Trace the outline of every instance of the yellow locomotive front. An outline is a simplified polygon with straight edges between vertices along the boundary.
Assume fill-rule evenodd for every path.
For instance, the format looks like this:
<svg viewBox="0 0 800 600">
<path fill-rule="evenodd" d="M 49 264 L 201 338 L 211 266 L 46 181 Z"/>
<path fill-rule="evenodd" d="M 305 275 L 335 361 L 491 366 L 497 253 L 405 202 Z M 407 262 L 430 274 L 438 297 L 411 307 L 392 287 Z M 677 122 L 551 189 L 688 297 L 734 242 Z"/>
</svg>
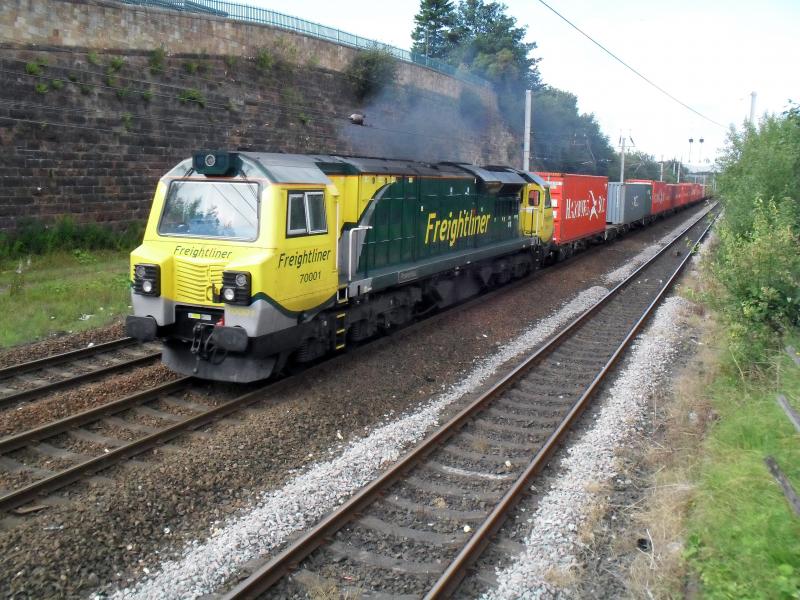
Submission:
<svg viewBox="0 0 800 600">
<path fill-rule="evenodd" d="M 142 244 L 131 255 L 133 314 L 125 323 L 128 334 L 140 340 L 164 339 L 163 362 L 177 372 L 208 378 L 242 382 L 269 377 L 280 360 L 298 347 L 298 322 L 309 321 L 313 315 L 335 303 L 337 289 L 336 234 L 327 217 L 336 213 L 329 187 L 331 183 L 319 169 L 289 163 L 268 172 L 258 160 L 239 153 L 210 152 L 198 154 L 178 165 L 159 182 Z"/>
</svg>

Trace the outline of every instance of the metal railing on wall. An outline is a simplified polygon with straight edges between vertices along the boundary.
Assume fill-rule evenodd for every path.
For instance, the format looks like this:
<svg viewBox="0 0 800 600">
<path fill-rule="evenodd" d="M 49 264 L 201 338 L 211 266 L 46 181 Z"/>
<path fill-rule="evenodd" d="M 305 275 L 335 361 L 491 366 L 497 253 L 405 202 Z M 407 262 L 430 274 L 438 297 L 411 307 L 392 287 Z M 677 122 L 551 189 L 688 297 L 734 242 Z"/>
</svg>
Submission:
<svg viewBox="0 0 800 600">
<path fill-rule="evenodd" d="M 459 69 L 442 61 L 316 23 L 262 8 L 220 0 L 118 0 L 127 4 L 202 14 L 285 29 L 309 36 L 360 49 L 378 49 L 389 53 L 399 60 L 427 67 L 460 80 L 486 87 L 491 87 L 490 83 L 479 77 Z"/>
</svg>

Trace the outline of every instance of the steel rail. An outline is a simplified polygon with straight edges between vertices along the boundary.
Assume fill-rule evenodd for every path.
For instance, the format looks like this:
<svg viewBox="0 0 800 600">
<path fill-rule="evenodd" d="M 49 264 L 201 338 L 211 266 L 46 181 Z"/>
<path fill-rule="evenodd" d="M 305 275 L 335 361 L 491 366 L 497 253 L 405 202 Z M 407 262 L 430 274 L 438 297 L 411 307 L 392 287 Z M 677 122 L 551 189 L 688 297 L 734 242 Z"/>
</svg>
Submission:
<svg viewBox="0 0 800 600">
<path fill-rule="evenodd" d="M 500 393 L 518 381 L 565 340 L 588 319 L 604 306 L 643 271 L 666 252 L 713 209 L 716 204 L 708 208 L 670 241 L 656 254 L 644 263 L 597 302 L 549 340 L 477 399 L 407 453 L 396 463 L 376 479 L 362 488 L 336 510 L 328 514 L 317 524 L 224 595 L 223 600 L 255 599 L 262 595 L 316 549 L 323 544 L 357 515 L 381 496 L 386 489 L 398 481 L 417 464 L 455 434 Z M 689 254 L 681 264 L 689 259 Z"/>
<path fill-rule="evenodd" d="M 0 380 L 22 374 L 31 371 L 89 356 L 133 345 L 137 343 L 133 338 L 126 337 L 88 347 L 49 356 L 27 362 L 5 367 L 0 369 Z"/>
<path fill-rule="evenodd" d="M 550 457 L 585 409 L 601 384 L 612 370 L 623 353 L 647 322 L 658 305 L 680 275 L 693 255 L 689 252 L 649 305 L 607 362 L 564 419 L 536 454 L 525 470 L 501 499 L 486 519 L 470 538 L 437 581 L 425 596 L 425 600 L 451 597 L 466 575 L 469 568 L 491 542 L 491 537 L 497 533 L 513 508 L 526 492 L 531 481 L 546 465 Z M 700 235 L 692 248 L 697 247 L 712 227 L 712 221 Z"/>
<path fill-rule="evenodd" d="M 112 365 L 83 373 L 70 377 L 52 382 L 45 385 L 24 390 L 5 396 L 0 397 L 0 408 L 22 401 L 26 400 L 90 380 L 114 373 L 132 368 L 151 362 L 161 356 L 161 352 L 157 351 L 144 356 L 136 358 L 117 364 Z"/>
<path fill-rule="evenodd" d="M 0 438 L 0 454 L 4 454 L 23 447 L 37 441 L 49 438 L 85 424 L 97 421 L 107 416 L 112 415 L 156 399 L 166 394 L 174 393 L 188 388 L 192 381 L 193 377 L 184 377 L 174 381 L 130 395 L 103 405 L 83 411 L 11 436 Z"/>
<path fill-rule="evenodd" d="M 0 497 L 0 511 L 6 511 L 16 508 L 77 481 L 87 476 L 112 466 L 124 460 L 142 453 L 171 440 L 188 431 L 196 429 L 225 416 L 249 404 L 269 398 L 300 382 L 300 376 L 293 376 L 250 392 L 207 411 L 183 420 L 173 425 L 112 450 L 104 454 L 82 462 L 72 467 Z"/>
</svg>

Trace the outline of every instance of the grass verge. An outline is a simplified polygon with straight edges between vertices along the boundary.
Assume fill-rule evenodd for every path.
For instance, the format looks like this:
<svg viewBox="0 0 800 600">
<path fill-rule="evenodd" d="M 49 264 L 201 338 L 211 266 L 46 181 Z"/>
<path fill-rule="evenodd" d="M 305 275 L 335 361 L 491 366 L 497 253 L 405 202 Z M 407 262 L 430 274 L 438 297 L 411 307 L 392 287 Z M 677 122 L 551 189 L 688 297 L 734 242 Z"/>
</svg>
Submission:
<svg viewBox="0 0 800 600">
<path fill-rule="evenodd" d="M 689 515 L 687 556 L 699 579 L 704 598 L 800 598 L 800 518 L 794 516 L 780 488 L 767 469 L 764 460 L 766 456 L 773 456 L 796 490 L 800 490 L 800 437 L 776 402 L 776 395 L 781 392 L 796 409 L 800 409 L 800 370 L 784 352 L 767 353 L 760 376 L 742 377 L 734 361 L 724 362 L 708 393 L 712 406 L 719 416 L 703 445 L 704 456 L 699 469 L 698 485 Z M 789 335 L 789 342 L 800 348 L 800 334 Z"/>
<path fill-rule="evenodd" d="M 4 317 L 0 323 L 0 348 L 38 340 L 56 333 L 80 331 L 104 325 L 127 313 L 130 302 L 130 291 L 128 279 L 128 252 L 105 250 L 92 251 L 75 250 L 60 252 L 0 263 L 0 312 Z"/>
</svg>

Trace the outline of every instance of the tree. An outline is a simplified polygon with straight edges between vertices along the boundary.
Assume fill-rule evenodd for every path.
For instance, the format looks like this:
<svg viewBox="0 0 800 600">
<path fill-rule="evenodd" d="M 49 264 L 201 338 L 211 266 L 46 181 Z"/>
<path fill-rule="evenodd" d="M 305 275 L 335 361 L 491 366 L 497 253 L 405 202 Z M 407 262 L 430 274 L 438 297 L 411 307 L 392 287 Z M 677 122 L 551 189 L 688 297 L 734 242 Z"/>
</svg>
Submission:
<svg viewBox="0 0 800 600">
<path fill-rule="evenodd" d="M 577 97 L 572 93 L 548 86 L 544 86 L 534 92 L 533 153 L 533 164 L 535 168 L 544 170 L 603 175 L 607 173 L 609 165 L 614 158 L 614 152 L 607 138 L 602 132 L 593 114 L 580 114 L 577 105 Z"/>
<path fill-rule="evenodd" d="M 414 18 L 416 25 L 411 37 L 413 41 L 412 52 L 432 58 L 446 59 L 449 55 L 453 48 L 452 30 L 455 23 L 455 10 L 451 0 L 421 0 L 419 13 Z"/>
<path fill-rule="evenodd" d="M 466 67 L 496 84 L 505 88 L 534 89 L 541 85 L 539 74 L 536 65 L 538 60 L 529 55 L 536 47 L 535 42 L 527 43 L 523 41 L 526 33 L 525 27 L 516 27 L 516 19 L 506 14 L 507 6 L 497 2 L 486 3 L 482 0 L 464 0 L 459 4 L 453 38 L 457 45 L 451 53 L 451 61 Z"/>
<path fill-rule="evenodd" d="M 539 60 L 531 55 L 537 47 L 534 42 L 525 42 L 526 27 L 518 27 L 515 18 L 507 14 L 507 7 L 500 2 L 480 0 L 460 0 L 455 8 L 452 1 L 422 0 L 413 36 L 415 51 L 440 58 L 459 68 L 480 76 L 492 83 L 497 96 L 499 109 L 507 124 L 518 136 L 522 136 L 525 89 L 534 90 L 534 132 L 533 164 L 542 169 L 583 173 L 606 174 L 615 154 L 593 115 L 579 113 L 576 96 L 567 92 L 546 86 L 541 80 L 537 64 Z M 461 109 L 472 114 L 470 98 L 462 98 Z"/>
</svg>

